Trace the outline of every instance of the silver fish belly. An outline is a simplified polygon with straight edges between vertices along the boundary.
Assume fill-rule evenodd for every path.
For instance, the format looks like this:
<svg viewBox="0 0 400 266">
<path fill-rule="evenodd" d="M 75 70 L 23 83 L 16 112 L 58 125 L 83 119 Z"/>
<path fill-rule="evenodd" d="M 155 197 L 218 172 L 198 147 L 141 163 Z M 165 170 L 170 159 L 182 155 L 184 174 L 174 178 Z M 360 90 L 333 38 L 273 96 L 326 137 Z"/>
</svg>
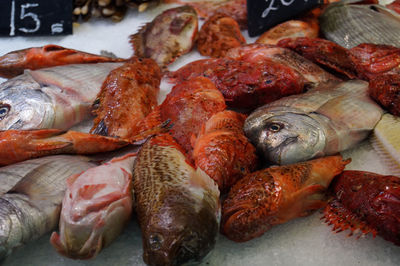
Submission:
<svg viewBox="0 0 400 266">
<path fill-rule="evenodd" d="M 346 48 L 351 48 L 363 43 L 385 44 L 400 47 L 400 15 L 393 11 L 381 5 L 364 5 L 350 4 L 358 1 L 340 1 L 340 2 L 329 5 L 320 18 L 321 26 L 321 30 L 327 39 L 333 41 Z"/>
<path fill-rule="evenodd" d="M 381 118 L 383 110 L 368 97 L 368 82 L 357 80 L 352 81 L 342 82 L 333 81 L 322 84 L 304 94 L 287 97 L 263 106 L 254 111 L 245 121 L 244 129 L 247 137 L 251 140 L 258 150 L 269 162 L 277 164 L 289 164 L 307 160 L 321 156 L 332 155 L 350 148 L 366 138 Z"/>
<path fill-rule="evenodd" d="M 0 85 L 0 130 L 17 129 L 31 129 L 54 128 L 65 130 L 82 121 L 90 117 L 90 112 L 91 106 L 101 88 L 102 83 L 110 71 L 120 66 L 122 63 L 101 63 L 97 64 L 84 64 L 61 66 L 32 71 L 25 71 L 25 73 L 9 80 Z"/>
<path fill-rule="evenodd" d="M 3 178 L 7 178 L 7 171 L 16 184 L 4 194 L 0 195 L 0 261 L 12 252 L 15 248 L 35 239 L 48 232 L 57 226 L 63 197 L 66 187 L 66 179 L 70 176 L 81 172 L 95 166 L 87 157 L 80 156 L 59 155 L 30 160 L 6 167 L 0 168 L 0 172 Z M 24 168 L 23 172 L 18 170 Z"/>
</svg>

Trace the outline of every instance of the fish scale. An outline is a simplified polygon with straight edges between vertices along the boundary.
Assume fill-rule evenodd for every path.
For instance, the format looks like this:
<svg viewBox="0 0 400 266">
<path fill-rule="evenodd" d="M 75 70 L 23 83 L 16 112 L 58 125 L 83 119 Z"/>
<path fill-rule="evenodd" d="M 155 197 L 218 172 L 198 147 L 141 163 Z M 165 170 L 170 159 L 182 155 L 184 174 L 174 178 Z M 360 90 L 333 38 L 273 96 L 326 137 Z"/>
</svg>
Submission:
<svg viewBox="0 0 400 266">
<path fill-rule="evenodd" d="M 380 5 L 366 5 L 346 4 L 352 1 L 341 1 L 340 3 L 332 4 L 328 7 L 320 17 L 321 29 L 326 38 L 333 41 L 346 48 L 351 48 L 360 44 L 363 43 L 386 44 L 400 47 L 400 40 L 398 36 L 400 36 L 400 16 L 394 12 Z"/>
</svg>

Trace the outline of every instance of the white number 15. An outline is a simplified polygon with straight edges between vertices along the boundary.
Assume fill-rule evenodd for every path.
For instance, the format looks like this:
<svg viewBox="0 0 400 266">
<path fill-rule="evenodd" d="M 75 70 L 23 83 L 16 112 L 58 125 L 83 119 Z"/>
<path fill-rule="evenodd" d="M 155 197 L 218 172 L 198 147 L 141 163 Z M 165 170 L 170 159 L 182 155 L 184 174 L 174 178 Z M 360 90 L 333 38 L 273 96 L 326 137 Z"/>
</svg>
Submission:
<svg viewBox="0 0 400 266">
<path fill-rule="evenodd" d="M 37 14 L 30 12 L 26 12 L 26 9 L 34 7 L 38 7 L 40 5 L 37 3 L 27 3 L 21 5 L 21 9 L 20 18 L 22 20 L 29 17 L 34 21 L 36 26 L 32 29 L 28 29 L 23 27 L 17 29 L 19 30 L 26 33 L 32 33 L 37 31 L 40 27 L 41 23 L 39 19 Z M 10 36 L 14 36 L 15 34 L 15 1 L 12 1 L 11 12 L 10 34 Z"/>
</svg>

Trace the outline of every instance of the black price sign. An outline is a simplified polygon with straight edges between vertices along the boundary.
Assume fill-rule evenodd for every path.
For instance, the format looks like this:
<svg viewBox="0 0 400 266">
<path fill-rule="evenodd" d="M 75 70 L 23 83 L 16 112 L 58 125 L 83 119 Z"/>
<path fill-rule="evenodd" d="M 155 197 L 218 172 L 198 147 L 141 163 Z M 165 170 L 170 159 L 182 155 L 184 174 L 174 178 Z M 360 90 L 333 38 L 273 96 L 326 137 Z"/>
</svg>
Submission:
<svg viewBox="0 0 400 266">
<path fill-rule="evenodd" d="M 72 0 L 0 0 L 0 36 L 27 36 L 50 35 L 61 35 L 72 34 Z"/>
<path fill-rule="evenodd" d="M 248 22 L 248 31 L 250 36 L 256 36 L 262 33 L 266 30 L 297 15 L 318 5 L 323 3 L 323 0 L 247 0 Z"/>
</svg>

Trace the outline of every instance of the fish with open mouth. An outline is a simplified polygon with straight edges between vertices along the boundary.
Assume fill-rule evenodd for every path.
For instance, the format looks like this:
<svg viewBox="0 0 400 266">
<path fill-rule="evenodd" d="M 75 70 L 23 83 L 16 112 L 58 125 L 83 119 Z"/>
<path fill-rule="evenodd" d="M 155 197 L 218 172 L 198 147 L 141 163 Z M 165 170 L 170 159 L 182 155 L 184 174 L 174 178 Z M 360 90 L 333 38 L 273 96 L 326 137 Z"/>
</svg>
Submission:
<svg viewBox="0 0 400 266">
<path fill-rule="evenodd" d="M 110 71 L 122 65 L 122 63 L 100 63 L 96 64 L 83 64 L 60 66 L 32 71 L 27 71 L 23 74 L 7 81 L 0 85 L 0 130 L 19 129 L 36 129 L 51 128 L 64 130 L 68 129 L 74 125 L 91 117 L 91 107 L 100 89 L 103 82 Z"/>
<path fill-rule="evenodd" d="M 0 210 L 0 262 L 7 256 L 17 247 L 38 238 L 53 229 L 57 226 L 61 208 L 61 204 L 66 186 L 66 181 L 69 176 L 79 173 L 92 167 L 96 166 L 89 158 L 81 156 L 60 155 L 30 160 L 0 168 Z"/>
<path fill-rule="evenodd" d="M 307 160 L 317 157 L 332 155 L 353 147 L 367 137 L 381 118 L 383 111 L 368 95 L 368 82 L 357 80 L 344 82 L 332 81 L 323 83 L 303 94 L 286 97 L 261 107 L 256 110 L 246 119 L 244 127 L 245 134 L 268 161 L 277 164 L 289 164 Z"/>
</svg>

